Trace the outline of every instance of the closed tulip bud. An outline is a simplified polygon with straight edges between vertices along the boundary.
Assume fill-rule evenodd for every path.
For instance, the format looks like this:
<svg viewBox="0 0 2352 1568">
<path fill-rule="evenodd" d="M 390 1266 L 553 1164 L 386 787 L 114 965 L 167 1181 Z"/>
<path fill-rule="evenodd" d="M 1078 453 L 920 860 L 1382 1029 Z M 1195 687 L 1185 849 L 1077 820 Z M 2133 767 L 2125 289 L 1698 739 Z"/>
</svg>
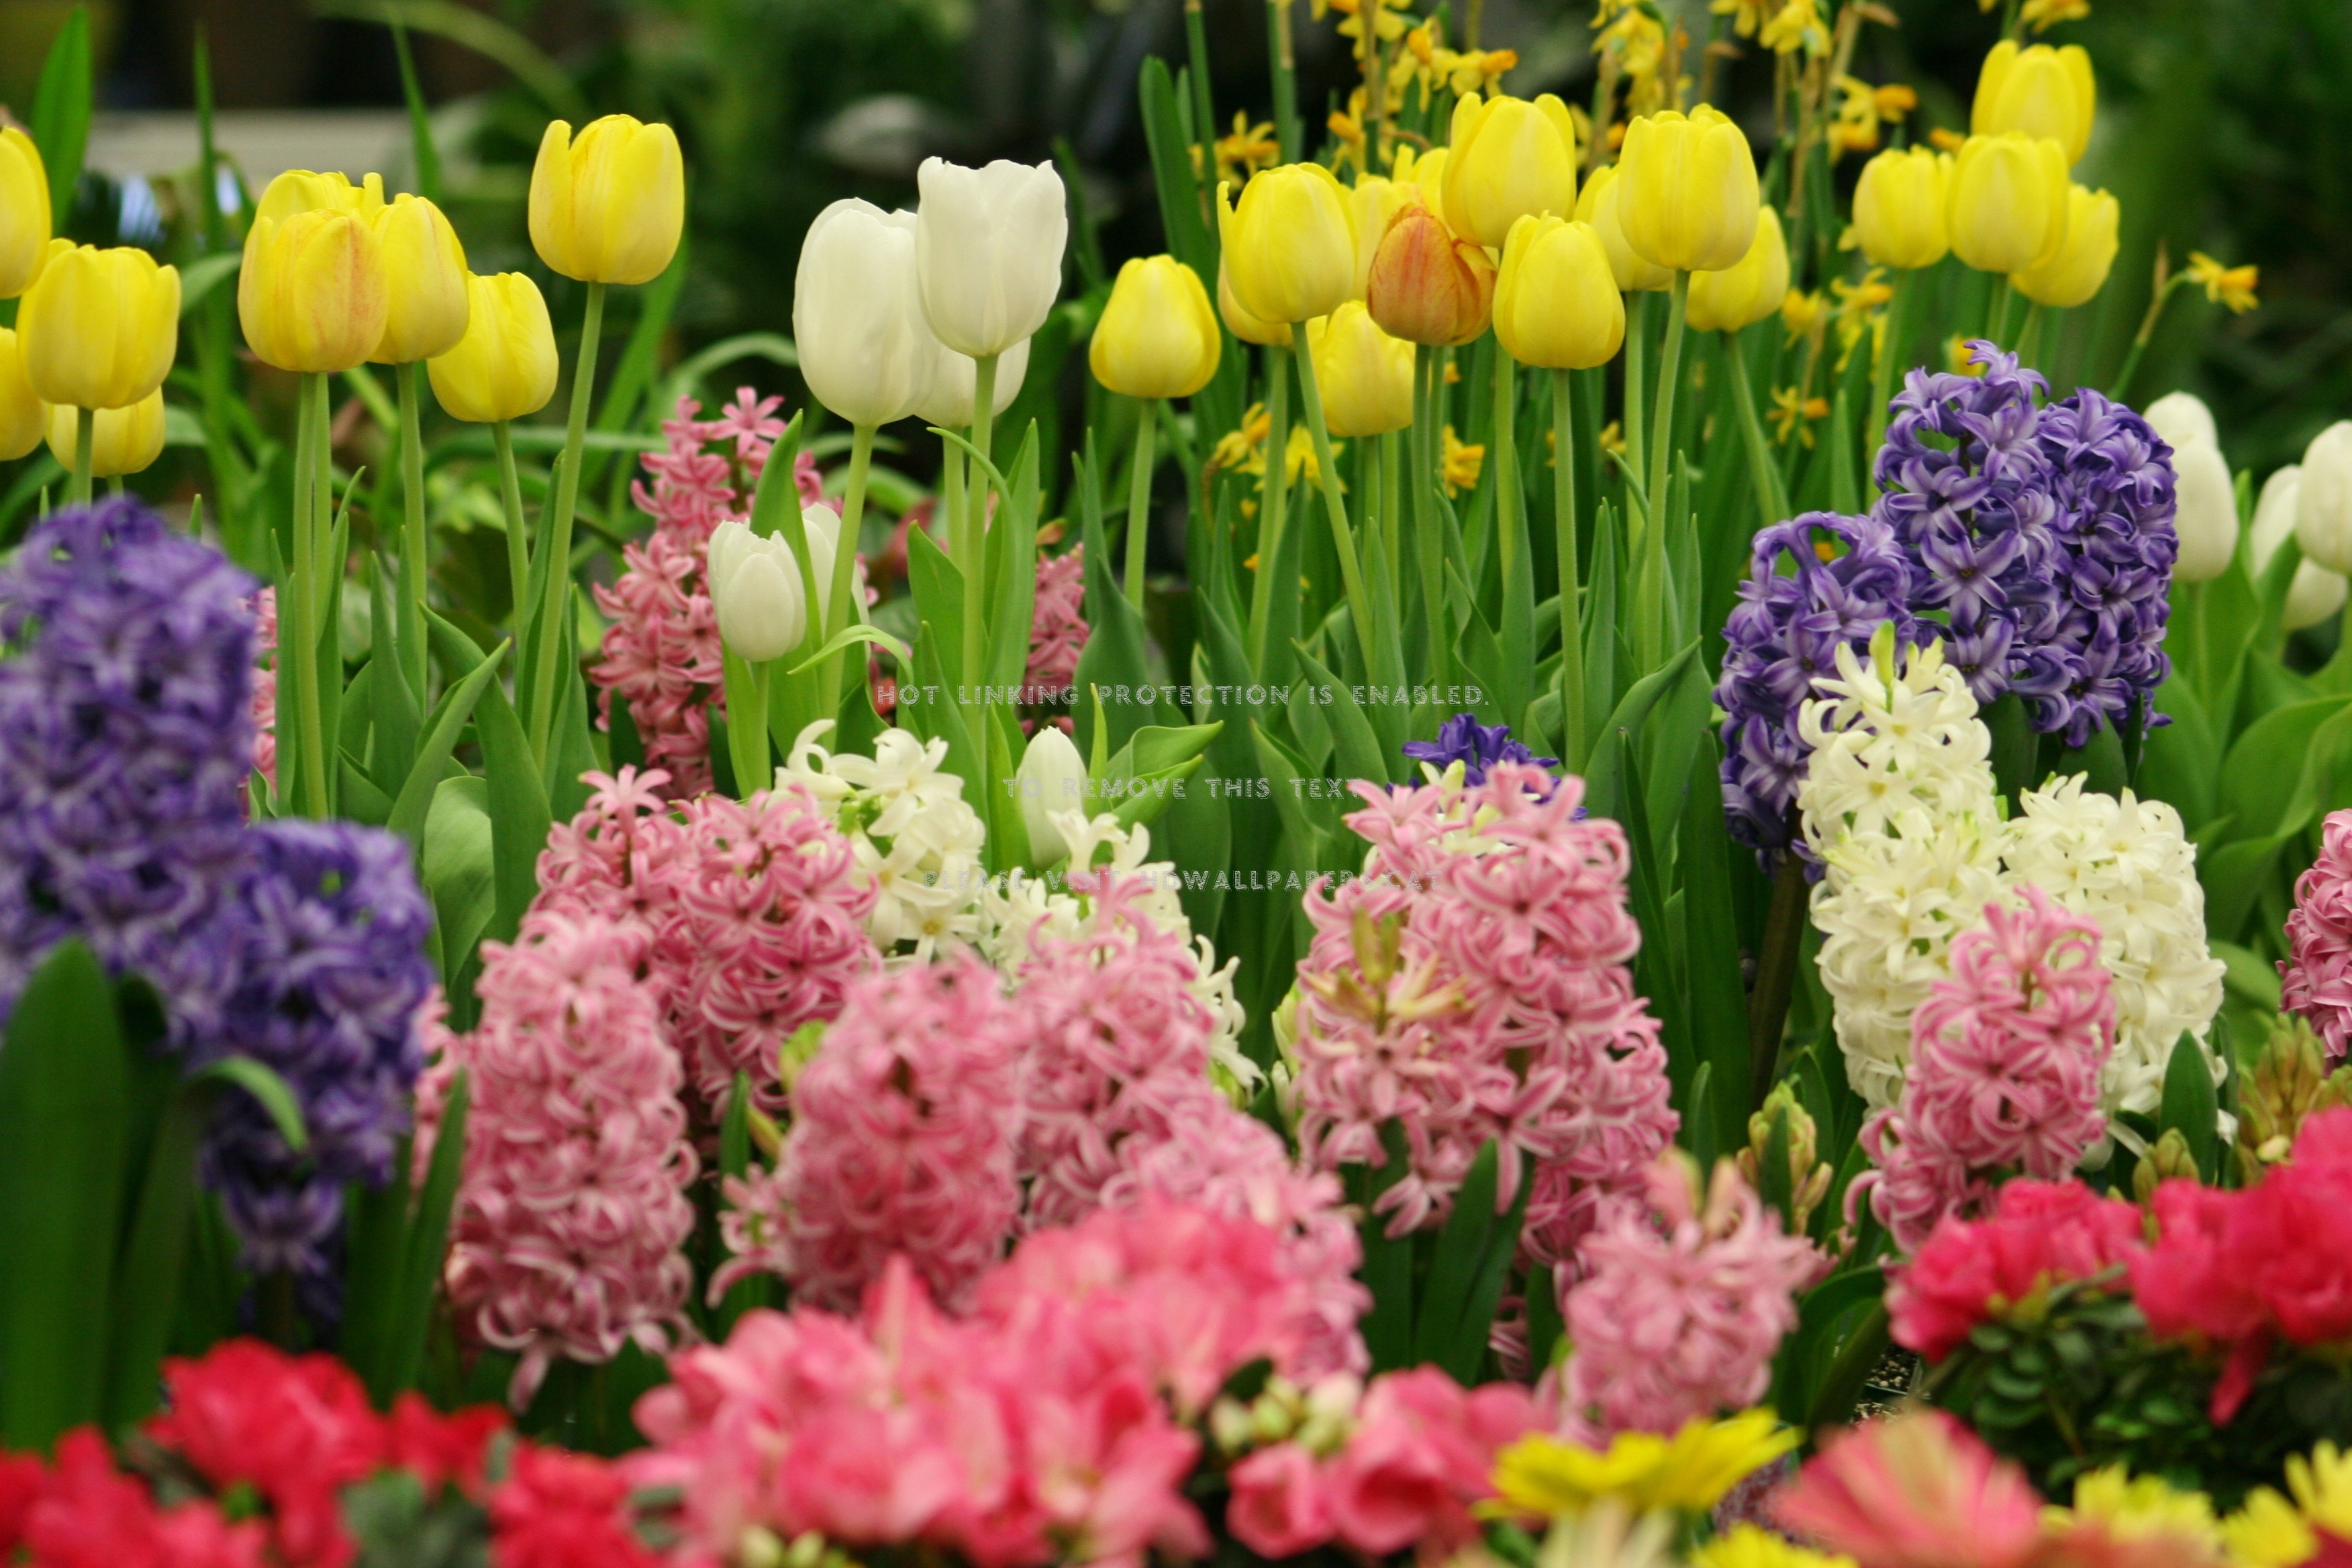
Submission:
<svg viewBox="0 0 2352 1568">
<path fill-rule="evenodd" d="M 1242 306 L 1233 292 L 1230 270 L 1224 258 L 1220 256 L 1217 300 L 1219 315 L 1228 331 L 1242 341 L 1266 346 L 1290 347 L 1293 340 L 1293 330 L 1289 324 L 1265 321 L 1251 314 Z"/>
<path fill-rule="evenodd" d="M 1687 322 L 1695 330 L 1735 332 L 1779 312 L 1789 289 L 1790 272 L 1787 248 L 1777 213 L 1770 207 L 1760 208 L 1754 243 L 1738 264 L 1728 269 L 1692 273 L 1687 298 Z"/>
<path fill-rule="evenodd" d="M 1971 110 L 1970 134 L 1989 137 L 2015 132 L 2034 139 L 2050 138 L 2062 145 L 2069 166 L 2081 159 L 2089 141 L 2095 112 L 2095 85 L 2090 58 L 2082 47 L 2037 45 L 2023 48 L 2008 38 L 1994 45 L 1982 66 Z"/>
<path fill-rule="evenodd" d="M 1612 164 L 1592 173 L 1578 200 L 1575 219 L 1591 226 L 1600 241 L 1619 292 L 1654 291 L 1671 288 L 1674 273 L 1637 255 L 1626 242 L 1618 218 L 1619 167 Z"/>
<path fill-rule="evenodd" d="M 341 173 L 287 169 L 273 178 L 256 205 L 255 217 L 282 224 L 300 213 L 320 210 L 348 214 L 373 226 L 384 209 L 381 175 L 370 173 L 356 186 Z"/>
<path fill-rule="evenodd" d="M 15 330 L 0 326 L 0 463 L 25 457 L 45 439 L 48 406 L 39 398 L 26 377 Z"/>
<path fill-rule="evenodd" d="M 99 409 L 129 407 L 160 387 L 175 357 L 181 295 L 180 277 L 174 267 L 160 266 L 146 251 L 128 247 L 102 250 L 53 239 L 44 267 L 20 304 L 16 328 L 26 374 L 36 392 L 48 403 Z"/>
<path fill-rule="evenodd" d="M 2208 581 L 2221 575 L 2233 562 L 2238 538 L 2238 520 L 2234 483 L 2227 461 L 2216 444 L 2195 438 L 2173 447 L 2171 460 L 2176 478 L 2175 529 L 2179 551 L 2171 575 L 2178 581 L 2190 583 Z"/>
<path fill-rule="evenodd" d="M 23 130 L 12 125 L 0 128 L 0 299 L 16 298 L 31 286 L 46 260 L 51 238 L 52 213 L 47 174 L 37 147 Z"/>
<path fill-rule="evenodd" d="M 1029 865 L 1039 869 L 1068 858 L 1068 843 L 1050 817 L 1063 812 L 1087 813 L 1087 769 L 1075 744 L 1056 725 L 1041 723 L 1029 740 L 1014 778 L 1027 838 Z"/>
<path fill-rule="evenodd" d="M 95 479 L 139 473 L 153 464 L 163 449 L 165 429 L 164 401 L 160 387 L 128 407 L 97 410 L 94 418 L 90 472 Z M 48 408 L 47 436 L 49 450 L 59 465 L 71 472 L 76 459 L 79 408 L 54 405 Z"/>
<path fill-rule="evenodd" d="M 1675 270 L 1721 270 L 1736 266 L 1752 246 L 1760 207 L 1759 182 L 1749 144 L 1733 121 L 1703 104 L 1686 117 L 1672 110 L 1643 116 L 1631 122 L 1622 146 L 1617 216 L 1632 250 L 1655 265 Z"/>
<path fill-rule="evenodd" d="M 466 334 L 469 307 L 468 274 L 463 247 L 447 218 L 432 202 L 404 193 L 383 207 L 374 225 L 387 282 L 387 315 L 383 333 L 370 359 L 393 365 L 428 360 L 449 352 Z"/>
<path fill-rule="evenodd" d="M 369 360 L 383 337 L 391 301 L 381 247 L 372 225 L 357 216 L 323 208 L 299 212 L 281 223 L 258 216 L 248 234 L 238 284 L 239 316 L 248 345 L 261 360 L 281 370 L 308 373 L 339 373 Z"/>
<path fill-rule="evenodd" d="M 1950 155 L 1921 147 L 1883 151 L 1864 164 L 1856 187 L 1853 209 L 1856 237 L 1866 259 L 1874 265 L 1901 269 L 1917 269 L 1934 265 L 1949 251 L 1947 209 L 1952 163 Z"/>
<path fill-rule="evenodd" d="M 1066 193 L 1050 162 L 1031 166 L 1001 160 L 975 171 L 935 157 L 924 160 L 919 170 L 917 252 L 921 309 L 935 336 L 949 348 L 975 359 L 1006 352 L 1042 327 L 1061 290 L 1067 231 Z"/>
<path fill-rule="evenodd" d="M 1307 330 L 1314 372 L 1322 391 L 1327 426 L 1331 436 L 1366 437 L 1404 428 L 1412 422 L 1413 345 L 1381 331 L 1360 301 L 1346 300 L 1327 318 L 1310 321 Z"/>
<path fill-rule="evenodd" d="M 2301 468 L 2290 464 L 2274 471 L 2264 484 L 2257 502 L 2250 539 L 2253 568 L 2257 576 L 2266 570 L 2279 545 L 2294 533 L 2299 500 Z M 2282 617 L 2283 629 L 2292 631 L 2325 622 L 2341 612 L 2352 585 L 2344 575 L 2307 559 L 2301 561 L 2290 585 Z"/>
<path fill-rule="evenodd" d="M 793 321 L 802 374 L 820 404 L 854 425 L 884 425 L 912 414 L 922 399 L 940 346 L 924 321 L 917 289 L 916 215 L 901 211 L 887 213 L 862 200 L 847 199 L 830 204 L 813 222 L 804 239 L 795 277 Z"/>
<path fill-rule="evenodd" d="M 1591 224 L 1549 216 L 1526 218 L 1516 224 L 1506 246 L 1495 297 L 1494 327 L 1503 349 L 1522 363 L 1550 369 L 1583 369 L 1605 363 L 1617 353 L 1625 331 L 1624 304 L 1601 240 Z"/>
<path fill-rule="evenodd" d="M 1244 185 L 1237 206 L 1228 199 L 1227 187 L 1220 187 L 1220 222 L 1224 258 L 1236 300 L 1250 315 L 1268 322 L 1294 323 L 1329 314 L 1353 294 L 1357 247 L 1348 194 L 1328 169 L 1312 163 L 1277 166 L 1255 175 Z"/>
<path fill-rule="evenodd" d="M 719 632 L 726 649 L 751 664 L 777 658 L 800 645 L 806 625 L 806 597 L 798 563 L 782 536 L 757 536 L 744 522 L 732 520 L 719 522 L 709 539 L 705 570 Z"/>
<path fill-rule="evenodd" d="M 2294 527 L 2295 536 L 2305 558 L 2338 574 L 2352 574 L 2352 421 L 2338 421 L 2315 437 L 2303 456 Z"/>
<path fill-rule="evenodd" d="M 2014 274 L 2051 260 L 2063 249 L 2072 188 L 2064 152 L 2058 142 L 2014 133 L 1969 138 L 1955 158 L 1948 186 L 1947 222 L 1952 249 L 1965 264 L 1983 271 Z"/>
<path fill-rule="evenodd" d="M 450 351 L 427 362 L 428 375 L 439 405 L 454 417 L 478 424 L 521 418 L 547 405 L 557 384 L 559 361 L 550 315 L 538 286 L 523 273 L 467 277 L 468 317 L 464 335 Z"/>
<path fill-rule="evenodd" d="M 1444 216 L 1454 232 L 1499 251 L 1517 217 L 1549 214 L 1565 217 L 1575 212 L 1577 156 L 1575 130 L 1564 103 L 1549 93 L 1530 101 L 1507 97 L 1483 98 L 1472 93 L 1457 100 L 1452 121 L 1449 150 L 1443 174 Z"/>
<path fill-rule="evenodd" d="M 1349 191 L 1350 216 L 1356 244 L 1356 268 L 1352 297 L 1360 300 L 1367 298 L 1372 264 L 1390 226 L 1405 208 L 1422 204 L 1423 195 L 1418 184 L 1366 174 Z"/>
<path fill-rule="evenodd" d="M 1221 354 L 1222 334 L 1201 279 L 1189 267 L 1167 255 L 1125 261 L 1093 334 L 1087 359 L 1095 377 L 1106 388 L 1119 395 L 1141 398 L 1184 397 L 1199 391 L 1215 373 Z"/>
<path fill-rule="evenodd" d="M 2199 440 L 2219 447 L 2218 428 L 2209 407 L 2197 395 L 2184 391 L 2172 393 L 2154 401 L 2142 413 L 2142 417 L 2168 444 L 2177 448 Z"/>
<path fill-rule="evenodd" d="M 553 271 L 583 282 L 631 285 L 646 283 L 667 269 L 679 243 L 684 223 L 684 176 L 681 152 L 675 133 L 667 124 L 645 124 L 627 115 L 608 115 L 587 124 L 575 141 L 566 121 L 551 121 L 543 135 L 530 184 L 527 224 L 534 249 Z"/>
<path fill-rule="evenodd" d="M 2053 258 L 2011 276 L 2011 285 L 2032 300 L 2052 308 L 2070 308 L 2087 302 L 2104 286 L 2118 248 L 2119 205 L 2116 197 L 2103 190 L 2093 192 L 2077 184 L 2070 187 L 2064 241 Z"/>
<path fill-rule="evenodd" d="M 961 427 L 973 424 L 977 363 L 971 357 L 948 349 L 934 340 L 929 373 L 914 414 L 926 426 Z M 991 416 L 1001 416 L 1021 392 L 1030 357 L 1030 342 L 1025 339 L 999 355 Z"/>
<path fill-rule="evenodd" d="M 1415 203 L 1398 214 L 1377 249 L 1369 279 L 1367 307 L 1373 321 L 1391 336 L 1428 346 L 1467 345 L 1484 333 L 1492 317 L 1496 271 L 1482 246 L 1456 237 L 1438 216 Z"/>
</svg>

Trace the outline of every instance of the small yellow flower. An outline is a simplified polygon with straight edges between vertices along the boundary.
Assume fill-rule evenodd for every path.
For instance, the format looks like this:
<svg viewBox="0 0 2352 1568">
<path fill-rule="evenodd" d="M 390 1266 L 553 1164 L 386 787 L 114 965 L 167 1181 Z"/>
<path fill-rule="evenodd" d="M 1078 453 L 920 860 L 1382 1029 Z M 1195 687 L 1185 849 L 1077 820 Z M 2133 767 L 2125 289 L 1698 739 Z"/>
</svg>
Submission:
<svg viewBox="0 0 2352 1568">
<path fill-rule="evenodd" d="M 1207 466 L 1212 472 L 1235 472 L 1261 475 L 1266 470 L 1264 447 L 1271 430 L 1271 418 L 1263 404 L 1254 404 L 1245 411 L 1241 427 L 1223 434 L 1213 448 Z"/>
<path fill-rule="evenodd" d="M 1779 54 L 1787 55 L 1801 50 L 1815 58 L 1828 54 L 1830 47 L 1830 32 L 1817 7 L 1816 0 L 1789 0 L 1761 28 L 1758 40 Z"/>
<path fill-rule="evenodd" d="M 2020 14 L 2021 20 L 2031 26 L 2038 35 L 2058 23 L 2084 19 L 2091 14 L 2088 0 L 2025 0 Z"/>
<path fill-rule="evenodd" d="M 1696 1549 L 1688 1559 L 1693 1568 L 1853 1568 L 1853 1558 L 1821 1553 L 1799 1546 L 1751 1524 L 1742 1524 Z"/>
<path fill-rule="evenodd" d="M 2257 306 L 2256 289 L 2259 282 L 2259 268 L 2252 264 L 2230 268 L 2207 254 L 2191 251 L 2186 275 L 2205 289 L 2209 300 L 2224 305 L 2234 313 L 2242 313 Z"/>
<path fill-rule="evenodd" d="M 1363 0 L 1329 0 L 1329 9 L 1341 13 L 1347 18 L 1336 28 L 1339 35 L 1356 40 L 1355 55 L 1360 59 L 1370 58 L 1371 51 L 1363 17 Z M 1382 45 L 1398 40 L 1407 30 L 1407 19 L 1393 13 L 1408 7 L 1412 0 L 1373 0 L 1372 12 L 1374 19 L 1371 33 Z"/>
<path fill-rule="evenodd" d="M 1833 157 L 1847 152 L 1870 152 L 1878 146 L 1881 123 L 1898 123 L 1917 106 L 1916 91 L 1904 84 L 1886 84 L 1875 88 L 1850 75 L 1841 75 L 1835 80 L 1841 98 L 1828 138 Z"/>
<path fill-rule="evenodd" d="M 1710 0 L 1710 14 L 1733 16 L 1735 32 L 1740 37 L 1754 37 L 1777 5 L 1779 0 Z"/>
<path fill-rule="evenodd" d="M 1250 125 L 1245 112 L 1235 111 L 1232 134 L 1217 139 L 1214 148 L 1218 177 L 1238 186 L 1259 169 L 1269 167 L 1279 160 L 1279 148 L 1271 121 Z"/>
<path fill-rule="evenodd" d="M 1599 434 L 1599 443 L 1603 451 L 1623 457 L 1627 451 L 1625 440 L 1620 422 L 1613 419 L 1605 425 Z"/>
<path fill-rule="evenodd" d="M 1444 383 L 1448 385 L 1458 384 L 1463 379 L 1459 364 L 1449 357 L 1444 363 Z"/>
<path fill-rule="evenodd" d="M 1286 466 L 1288 485 L 1295 488 L 1303 483 L 1308 486 L 1319 486 L 1320 477 L 1310 433 L 1303 424 L 1294 424 L 1290 429 Z M 1344 449 L 1345 442 L 1335 439 L 1329 444 L 1336 464 Z M 1343 492 L 1348 489 L 1343 478 L 1339 486 Z"/>
<path fill-rule="evenodd" d="M 1791 288 L 1784 299 L 1781 308 L 1782 322 L 1791 341 L 1807 337 L 1821 325 L 1824 318 L 1825 303 L 1821 291 L 1807 292 Z"/>
<path fill-rule="evenodd" d="M 1930 144 L 1938 151 L 1948 153 L 1957 153 L 1966 141 L 1965 135 L 1943 127 L 1930 128 L 1927 134 Z"/>
<path fill-rule="evenodd" d="M 1443 428 L 1441 475 L 1449 497 L 1475 487 L 1481 472 L 1486 447 L 1482 445 L 1465 445 L 1459 440 L 1453 427 L 1449 425 Z"/>
<path fill-rule="evenodd" d="M 2284 1497 L 2270 1488 L 2258 1488 L 2249 1495 L 2240 1511 L 2221 1521 L 2219 1530 L 2230 1552 L 2231 1561 L 2241 1568 L 2293 1568 L 2315 1555 L 2319 1543 L 2315 1532 Z"/>
<path fill-rule="evenodd" d="M 2045 1509 L 2045 1521 L 2059 1529 L 2076 1520 L 2099 1521 L 2116 1540 L 2130 1540 L 2160 1535 L 2220 1544 L 2219 1530 L 2210 1498 L 2203 1493 L 2177 1489 L 2157 1475 L 2132 1477 L 2123 1465 L 2115 1465 L 2076 1478 L 2073 1509 Z"/>
<path fill-rule="evenodd" d="M 1885 280 L 1884 269 L 1876 267 L 1868 268 L 1860 283 L 1851 283 L 1844 279 L 1832 279 L 1832 289 L 1838 299 L 1837 312 L 1841 320 L 1854 317 L 1886 304 L 1893 297 L 1893 287 Z"/>
<path fill-rule="evenodd" d="M 1767 417 L 1775 427 L 1775 442 L 1786 446 L 1793 437 L 1809 449 L 1815 444 L 1815 435 L 1810 425 L 1830 414 L 1830 405 L 1823 397 L 1801 398 L 1798 389 L 1791 387 L 1775 388 L 1772 395 L 1774 406 Z"/>
<path fill-rule="evenodd" d="M 1337 163 L 1343 167 L 1351 163 L 1360 171 L 1367 167 L 1367 92 L 1359 86 L 1351 93 L 1345 110 L 1334 110 L 1327 118 L 1327 128 L 1339 144 Z"/>
<path fill-rule="evenodd" d="M 1494 1484 L 1500 1500 L 1489 1510 L 1507 1515 L 1558 1516 L 1579 1512 L 1597 1500 L 1614 1497 L 1636 1512 L 1665 1508 L 1696 1514 L 1709 1510 L 1744 1478 L 1794 1448 L 1799 1434 L 1782 1426 L 1773 1412 L 1757 1408 L 1720 1421 L 1693 1419 L 1670 1438 L 1642 1432 L 1620 1434 L 1606 1450 L 1596 1450 L 1544 1435 L 1523 1438 L 1506 1448 L 1498 1458 Z"/>
</svg>

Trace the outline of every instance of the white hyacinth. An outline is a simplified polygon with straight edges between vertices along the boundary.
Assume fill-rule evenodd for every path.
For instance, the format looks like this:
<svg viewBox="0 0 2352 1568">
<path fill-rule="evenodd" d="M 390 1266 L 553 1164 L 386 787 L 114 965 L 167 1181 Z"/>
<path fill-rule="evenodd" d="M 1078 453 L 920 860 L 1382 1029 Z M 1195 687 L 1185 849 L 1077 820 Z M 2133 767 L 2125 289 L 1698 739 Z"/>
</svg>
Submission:
<svg viewBox="0 0 2352 1568">
<path fill-rule="evenodd" d="M 983 923 L 979 903 L 987 880 L 981 858 L 986 837 L 982 820 L 962 797 L 963 781 L 943 770 L 948 743 L 936 738 L 929 742 L 903 729 L 887 729 L 876 740 L 873 756 L 829 752 L 816 742 L 832 722 L 820 720 L 803 730 L 777 777 L 778 788 L 798 784 L 814 795 L 850 842 L 858 871 L 878 890 L 866 930 L 887 959 L 928 963 L 940 949 L 979 945 Z"/>
</svg>

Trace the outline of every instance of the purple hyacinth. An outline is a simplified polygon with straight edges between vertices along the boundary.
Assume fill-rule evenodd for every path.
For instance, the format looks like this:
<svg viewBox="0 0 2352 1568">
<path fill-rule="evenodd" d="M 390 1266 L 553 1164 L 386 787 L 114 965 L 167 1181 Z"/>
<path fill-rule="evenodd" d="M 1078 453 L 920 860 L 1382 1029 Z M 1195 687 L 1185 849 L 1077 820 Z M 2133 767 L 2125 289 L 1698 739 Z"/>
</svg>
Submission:
<svg viewBox="0 0 2352 1568">
<path fill-rule="evenodd" d="M 119 500 L 56 513 L 36 525 L 0 576 L 0 1017 L 48 949 L 67 935 L 80 935 L 113 972 L 138 971 L 160 991 L 181 1045 L 216 1016 L 218 985 L 210 955 L 184 937 L 210 922 L 238 863 L 251 746 L 248 696 L 255 652 L 250 579 L 214 551 L 178 533 L 135 500 Z"/>
<path fill-rule="evenodd" d="M 1724 628 L 1728 643 L 1714 700 L 1725 713 L 1720 777 L 1731 836 L 1769 864 L 1790 841 L 1790 816 L 1809 756 L 1795 721 L 1818 676 L 1834 674 L 1839 646 L 1864 650 L 1879 625 L 1892 619 L 1901 640 L 1916 642 L 1921 634 L 1908 609 L 1915 579 L 1893 529 L 1880 519 L 1814 511 L 1765 529 L 1754 536 L 1749 574 Z"/>
<path fill-rule="evenodd" d="M 2168 612 L 2168 587 L 2178 551 L 2171 450 L 2137 412 L 2086 387 L 2043 411 L 2036 438 L 2058 478 L 2060 592 L 2029 625 L 2022 667 L 2012 678 L 2013 688 L 2029 696 L 2038 731 L 2062 732 L 2067 745 L 2081 748 L 2102 724 L 2125 725 L 2137 711 L 2153 725 L 2165 721 L 2153 711 L 2153 695 L 2170 672 L 2162 646 Z"/>
<path fill-rule="evenodd" d="M 300 1104 L 311 1146 L 297 1156 L 256 1100 L 242 1093 L 225 1095 L 203 1154 L 206 1181 L 222 1193 L 228 1218 L 244 1243 L 245 1267 L 262 1273 L 285 1269 L 308 1281 L 322 1275 L 341 1217 L 341 1192 L 352 1181 L 378 1186 L 389 1179 L 411 1092 L 423 1063 L 416 1016 L 434 982 L 424 951 L 432 915 L 410 868 L 407 845 L 395 835 L 350 824 L 286 818 L 257 825 L 247 833 L 247 859 L 227 913 L 207 935 L 207 952 L 228 978 L 219 1033 L 198 1048 L 197 1062 L 235 1050 L 274 1068 Z"/>
<path fill-rule="evenodd" d="M 1484 784 L 1488 769 L 1499 762 L 1511 762 L 1557 769 L 1558 758 L 1535 756 L 1527 746 L 1511 736 L 1508 725 L 1481 726 L 1474 713 L 1465 711 L 1444 721 L 1433 742 L 1407 742 L 1401 748 L 1406 758 L 1429 763 L 1442 772 L 1457 760 L 1465 765 L 1465 784 L 1474 786 Z"/>
</svg>

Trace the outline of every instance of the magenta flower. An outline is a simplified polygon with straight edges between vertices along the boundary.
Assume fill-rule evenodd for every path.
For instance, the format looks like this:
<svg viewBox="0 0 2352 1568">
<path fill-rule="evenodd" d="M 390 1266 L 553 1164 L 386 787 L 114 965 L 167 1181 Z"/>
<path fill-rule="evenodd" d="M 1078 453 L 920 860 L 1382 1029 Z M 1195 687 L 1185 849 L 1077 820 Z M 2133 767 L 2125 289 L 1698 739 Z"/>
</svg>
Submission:
<svg viewBox="0 0 2352 1568">
<path fill-rule="evenodd" d="M 1048 693 L 1056 694 L 1070 688 L 1075 680 L 1078 659 L 1091 631 L 1084 616 L 1083 544 L 1057 556 L 1041 556 L 1037 567 L 1029 648 L 1024 680 L 1030 701 L 1051 701 Z"/>
<path fill-rule="evenodd" d="M 2352 1033 L 2352 808 L 2329 814 L 2323 826 L 2322 847 L 2315 862 L 2296 879 L 2294 908 L 2284 923 L 2291 958 L 2279 963 L 2283 1008 L 2302 1016 L 2320 1037 L 2330 1063 L 2344 1059 Z"/>
<path fill-rule="evenodd" d="M 254 731 L 252 768 L 276 787 L 276 655 L 278 640 L 278 618 L 274 587 L 263 585 L 250 600 L 255 620 L 257 667 L 254 671 L 250 714 Z"/>
<path fill-rule="evenodd" d="M 1804 1237 L 1787 1236 L 1730 1161 L 1719 1161 L 1702 1202 L 1696 1169 L 1671 1154 L 1652 1168 L 1648 1203 L 1620 1202 L 1584 1244 L 1585 1279 L 1562 1292 L 1562 1312 L 1573 1352 L 1565 1368 L 1563 1390 L 1566 1416 L 1611 1435 L 1628 1429 L 1671 1433 L 1689 1420 L 1757 1402 L 1769 1384 L 1771 1357 L 1798 1321 L 1794 1295 L 1817 1278 L 1826 1261 Z"/>
<path fill-rule="evenodd" d="M 476 1341 L 523 1354 L 509 1391 L 513 1405 L 525 1406 L 554 1358 L 607 1362 L 630 1340 L 658 1353 L 685 1325 L 683 1307 L 692 1271 L 680 1249 L 695 1219 L 685 1192 L 698 1168 L 686 1131 L 678 1058 L 663 1039 L 656 993 L 640 984 L 650 940 L 641 925 L 541 910 L 528 915 L 515 944 L 485 943 L 479 1025 L 469 1036 L 438 1033 L 442 1051 L 419 1088 L 417 1157 L 425 1158 L 450 1080 L 460 1067 L 469 1074 L 471 1111 L 444 1284 L 460 1324 Z"/>
</svg>

